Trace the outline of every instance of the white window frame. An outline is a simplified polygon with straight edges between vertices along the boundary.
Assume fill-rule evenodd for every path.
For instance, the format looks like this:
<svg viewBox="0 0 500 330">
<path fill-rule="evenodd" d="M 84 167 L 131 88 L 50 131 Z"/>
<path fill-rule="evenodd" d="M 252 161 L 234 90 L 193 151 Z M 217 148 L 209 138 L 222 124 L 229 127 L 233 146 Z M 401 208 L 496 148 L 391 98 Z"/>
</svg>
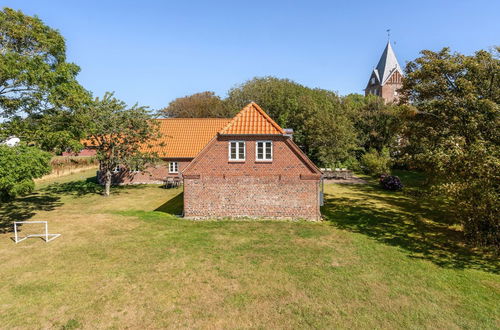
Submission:
<svg viewBox="0 0 500 330">
<path fill-rule="evenodd" d="M 228 160 L 232 162 L 238 162 L 245 161 L 246 159 L 246 142 L 244 141 L 229 141 L 228 146 Z M 232 143 L 236 143 L 236 158 L 232 158 L 231 155 L 231 147 Z M 239 151 L 240 147 L 240 143 L 244 144 L 243 145 L 243 156 L 241 159 L 240 156 Z"/>
<path fill-rule="evenodd" d="M 121 167 L 119 165 L 115 166 L 112 170 L 112 173 L 119 173 L 121 171 Z"/>
<path fill-rule="evenodd" d="M 174 174 L 179 173 L 179 166 L 178 162 L 169 162 L 169 172 L 170 174 Z"/>
<path fill-rule="evenodd" d="M 255 160 L 258 162 L 272 162 L 273 160 L 273 141 L 267 140 L 259 140 L 261 141 L 256 141 L 255 146 Z M 259 143 L 263 143 L 263 159 L 259 159 L 258 156 L 258 145 Z M 269 143 L 270 143 L 271 149 L 271 158 L 266 158 L 266 144 Z"/>
<path fill-rule="evenodd" d="M 136 165 L 135 167 L 134 165 L 131 171 L 133 173 L 138 173 L 142 171 L 139 170 L 139 166 Z"/>
</svg>

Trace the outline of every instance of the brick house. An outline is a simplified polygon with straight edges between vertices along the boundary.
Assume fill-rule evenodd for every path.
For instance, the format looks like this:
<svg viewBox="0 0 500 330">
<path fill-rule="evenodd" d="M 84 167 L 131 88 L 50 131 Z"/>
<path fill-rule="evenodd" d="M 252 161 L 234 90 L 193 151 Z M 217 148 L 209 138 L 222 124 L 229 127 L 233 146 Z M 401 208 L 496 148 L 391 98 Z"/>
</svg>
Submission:
<svg viewBox="0 0 500 330">
<path fill-rule="evenodd" d="M 286 218 L 302 218 L 312 220 L 319 220 L 321 216 L 320 211 L 321 198 L 320 189 L 321 172 L 298 147 L 279 125 L 272 120 L 257 104 L 251 103 L 244 108 L 221 130 L 213 138 L 182 172 L 184 183 L 184 216 L 191 218 L 245 217 Z"/>
<path fill-rule="evenodd" d="M 365 90 L 365 95 L 373 94 L 382 97 L 386 103 L 397 102 L 399 98 L 398 91 L 402 86 L 403 72 L 399 64 L 390 42 L 388 42 L 377 65 L 373 70 Z"/>
<path fill-rule="evenodd" d="M 157 152 L 162 161 L 142 172 L 119 167 L 113 173 L 112 181 L 113 185 L 136 184 L 162 184 L 168 176 L 182 178 L 184 185 L 184 216 L 191 218 L 250 217 L 281 218 L 302 218 L 312 220 L 319 220 L 321 199 L 320 188 L 321 172 L 308 158 L 293 141 L 290 135 L 275 122 L 256 103 L 250 103 L 231 119 L 201 118 L 178 118 L 158 119 L 160 123 L 159 127 L 162 137 L 149 151 Z"/>
<path fill-rule="evenodd" d="M 160 184 L 164 182 L 167 177 L 179 177 L 184 168 L 190 163 L 209 141 L 225 126 L 229 123 L 231 119 L 207 118 L 169 118 L 167 119 L 156 119 L 160 122 L 159 128 L 162 135 L 161 139 L 156 142 L 152 149 L 148 148 L 148 151 L 156 152 L 160 158 L 160 162 L 153 166 L 148 167 L 145 171 L 136 171 L 130 170 L 124 167 L 119 167 L 114 170 L 112 181 L 113 185 L 136 184 Z"/>
</svg>

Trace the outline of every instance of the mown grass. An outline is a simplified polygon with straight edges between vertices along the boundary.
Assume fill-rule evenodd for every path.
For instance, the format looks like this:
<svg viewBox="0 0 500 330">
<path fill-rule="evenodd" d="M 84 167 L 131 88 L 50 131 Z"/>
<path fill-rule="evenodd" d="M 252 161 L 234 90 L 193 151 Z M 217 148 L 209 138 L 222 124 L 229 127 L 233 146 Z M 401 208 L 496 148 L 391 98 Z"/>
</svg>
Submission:
<svg viewBox="0 0 500 330">
<path fill-rule="evenodd" d="M 118 187 L 110 198 L 99 196 L 100 187 L 80 173 L 73 177 L 61 178 L 58 183 L 43 184 L 34 194 L 0 206 L 4 234 L 0 234 L 0 325 L 5 328 L 126 328 L 327 328 L 499 328 L 500 281 L 498 260 L 487 252 L 470 249 L 463 245 L 460 232 L 433 203 L 402 192 L 383 192 L 375 185 L 326 185 L 325 221 L 319 223 L 282 221 L 188 221 L 177 216 L 182 208 L 181 189 L 165 190 L 155 186 Z M 19 218 L 49 220 L 51 232 L 62 233 L 61 237 L 48 244 L 34 238 L 15 245 L 11 240 L 10 221 Z"/>
</svg>

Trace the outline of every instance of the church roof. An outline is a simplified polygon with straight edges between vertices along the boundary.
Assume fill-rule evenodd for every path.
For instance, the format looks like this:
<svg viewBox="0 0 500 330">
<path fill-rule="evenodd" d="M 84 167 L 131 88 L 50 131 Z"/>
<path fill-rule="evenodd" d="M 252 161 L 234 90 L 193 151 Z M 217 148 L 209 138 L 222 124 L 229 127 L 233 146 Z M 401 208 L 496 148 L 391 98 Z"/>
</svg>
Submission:
<svg viewBox="0 0 500 330">
<path fill-rule="evenodd" d="M 285 134 L 284 130 L 261 109 L 256 103 L 252 102 L 243 108 L 218 134 L 225 134 L 229 135 L 233 134 L 268 135 L 280 134 L 281 135 Z"/>
<path fill-rule="evenodd" d="M 395 70 L 399 72 L 403 76 L 403 72 L 399 64 L 395 54 L 389 41 L 388 42 L 377 65 L 377 66 L 374 70 L 374 72 L 380 84 L 380 85 L 384 85 L 388 79 Z"/>
</svg>

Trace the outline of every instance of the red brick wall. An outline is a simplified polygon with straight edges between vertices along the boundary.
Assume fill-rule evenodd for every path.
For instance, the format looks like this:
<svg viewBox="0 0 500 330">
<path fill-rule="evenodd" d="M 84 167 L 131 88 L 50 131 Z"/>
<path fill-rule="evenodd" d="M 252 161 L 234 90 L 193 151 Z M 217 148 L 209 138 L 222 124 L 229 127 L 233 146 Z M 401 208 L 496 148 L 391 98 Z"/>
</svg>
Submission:
<svg viewBox="0 0 500 330">
<path fill-rule="evenodd" d="M 249 137 L 240 136 L 236 137 L 219 136 L 210 147 L 209 152 L 205 153 L 200 159 L 189 168 L 189 173 L 196 174 L 220 176 L 224 174 L 229 175 L 264 175 L 269 174 L 298 177 L 301 174 L 311 174 L 311 171 L 288 146 L 285 142 L 285 137 L 281 136 L 271 137 L 273 136 Z M 273 162 L 255 161 L 255 140 L 273 141 Z M 228 161 L 228 149 L 229 141 L 246 141 L 246 160 L 243 162 L 239 162 Z"/>
<path fill-rule="evenodd" d="M 184 212 L 186 217 L 199 218 L 228 217 L 299 218 L 315 220 L 320 219 L 319 202 L 319 174 L 315 174 L 285 142 L 285 137 L 235 137 L 219 136 L 184 173 Z M 256 140 L 273 140 L 273 162 L 259 162 L 255 160 L 255 144 Z M 231 140 L 246 141 L 246 160 L 242 162 L 229 162 L 228 157 L 228 145 Z M 307 175 L 309 180 L 302 179 Z"/>
<path fill-rule="evenodd" d="M 399 99 L 399 91 L 398 91 L 402 86 L 402 80 L 403 78 L 401 74 L 397 71 L 395 71 L 387 81 L 385 85 L 383 86 L 382 87 L 381 95 L 384 99 L 386 103 L 397 102 Z"/>
<path fill-rule="evenodd" d="M 62 156 L 95 156 L 96 154 L 96 150 L 94 149 L 90 149 L 86 148 L 77 153 L 73 152 L 64 152 L 63 151 Z"/>
<path fill-rule="evenodd" d="M 145 171 L 141 172 L 130 172 L 125 169 L 117 173 L 113 173 L 113 185 L 139 184 L 161 184 L 169 176 L 173 177 L 177 177 L 181 175 L 180 172 L 190 163 L 191 159 L 163 159 L 160 163 L 153 166 L 148 167 Z M 177 161 L 179 165 L 179 173 L 169 173 L 168 163 L 171 161 Z"/>
</svg>

